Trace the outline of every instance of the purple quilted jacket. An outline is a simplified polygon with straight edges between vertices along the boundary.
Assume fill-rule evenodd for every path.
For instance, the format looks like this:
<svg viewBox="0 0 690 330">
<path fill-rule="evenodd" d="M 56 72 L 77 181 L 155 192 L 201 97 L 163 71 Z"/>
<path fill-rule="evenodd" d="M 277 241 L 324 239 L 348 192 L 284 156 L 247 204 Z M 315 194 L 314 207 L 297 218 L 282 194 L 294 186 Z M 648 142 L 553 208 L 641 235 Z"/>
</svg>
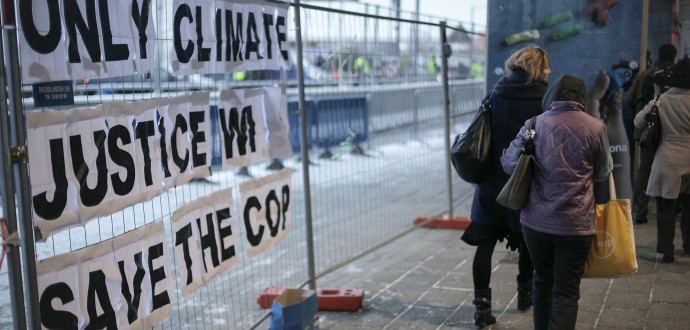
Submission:
<svg viewBox="0 0 690 330">
<path fill-rule="evenodd" d="M 521 212 L 520 220 L 523 225 L 540 232 L 557 235 L 569 236 L 594 235 L 595 202 L 593 190 L 593 181 L 606 181 L 613 166 L 610 154 L 608 141 L 604 125 L 599 121 L 584 112 L 584 107 L 581 103 L 569 101 L 553 101 L 547 111 L 537 117 L 535 129 L 535 157 L 544 169 L 538 170 L 533 178 L 530 193 L 526 205 Z M 501 157 L 501 162 L 506 173 L 512 173 L 515 168 L 524 144 L 524 133 L 529 124 L 529 119 Z"/>
</svg>

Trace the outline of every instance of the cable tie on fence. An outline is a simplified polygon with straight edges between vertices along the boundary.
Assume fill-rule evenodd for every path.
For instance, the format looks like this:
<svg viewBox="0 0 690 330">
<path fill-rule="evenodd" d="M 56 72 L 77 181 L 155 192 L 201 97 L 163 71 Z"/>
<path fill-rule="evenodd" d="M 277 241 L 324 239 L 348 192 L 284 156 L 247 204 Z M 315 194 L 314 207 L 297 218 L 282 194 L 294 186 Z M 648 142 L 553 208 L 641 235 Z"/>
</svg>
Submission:
<svg viewBox="0 0 690 330">
<path fill-rule="evenodd" d="M 13 234 L 9 235 L 6 223 L 4 218 L 0 218 L 0 237 L 3 240 L 1 244 L 2 246 L 2 250 L 0 253 L 0 267 L 1 269 L 5 256 L 8 252 L 8 246 L 20 246 L 20 242 L 21 242 L 17 231 L 16 230 Z"/>
</svg>

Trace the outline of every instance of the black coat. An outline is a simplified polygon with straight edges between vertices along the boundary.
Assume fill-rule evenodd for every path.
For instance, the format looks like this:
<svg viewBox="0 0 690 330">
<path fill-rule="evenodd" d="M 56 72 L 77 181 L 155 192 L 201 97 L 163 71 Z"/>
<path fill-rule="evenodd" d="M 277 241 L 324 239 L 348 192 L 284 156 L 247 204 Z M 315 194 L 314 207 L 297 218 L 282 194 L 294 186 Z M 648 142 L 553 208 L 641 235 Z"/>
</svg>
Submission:
<svg viewBox="0 0 690 330">
<path fill-rule="evenodd" d="M 547 83 L 543 81 L 537 81 L 527 84 L 527 74 L 521 71 L 511 72 L 508 76 L 503 77 L 495 84 L 491 110 L 492 126 L 492 158 L 488 172 L 484 179 L 476 188 L 471 211 L 471 218 L 473 222 L 489 225 L 499 226 L 502 230 L 520 231 L 520 212 L 505 208 L 496 202 L 496 198 L 510 176 L 504 172 L 500 162 L 500 157 L 505 149 L 516 136 L 527 120 L 542 113 L 542 99 L 547 89 Z"/>
</svg>

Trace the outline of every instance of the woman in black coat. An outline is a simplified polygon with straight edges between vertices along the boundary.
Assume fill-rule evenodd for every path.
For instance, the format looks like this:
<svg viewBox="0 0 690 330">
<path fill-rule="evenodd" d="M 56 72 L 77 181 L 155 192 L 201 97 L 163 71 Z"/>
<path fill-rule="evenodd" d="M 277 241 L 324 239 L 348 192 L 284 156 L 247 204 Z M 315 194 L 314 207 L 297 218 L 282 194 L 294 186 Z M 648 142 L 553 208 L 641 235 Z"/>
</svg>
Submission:
<svg viewBox="0 0 690 330">
<path fill-rule="evenodd" d="M 475 324 L 481 327 L 495 323 L 496 319 L 491 312 L 491 292 L 490 283 L 492 255 L 497 242 L 506 239 L 511 250 L 519 249 L 519 273 L 517 277 L 518 299 L 518 310 L 527 311 L 532 305 L 532 285 L 533 267 L 521 233 L 520 212 L 505 208 L 496 202 L 497 196 L 510 177 L 502 169 L 500 160 L 503 150 L 507 148 L 526 121 L 532 117 L 542 113 L 541 100 L 547 89 L 547 79 L 550 72 L 550 60 L 547 52 L 535 45 L 517 51 L 506 60 L 505 65 L 507 75 L 501 78 L 494 87 L 491 112 L 492 128 L 492 159 L 484 179 L 476 188 L 471 211 L 472 222 L 463 235 L 462 240 L 477 247 L 473 263 L 473 276 L 475 296 L 473 303 L 476 307 Z"/>
</svg>

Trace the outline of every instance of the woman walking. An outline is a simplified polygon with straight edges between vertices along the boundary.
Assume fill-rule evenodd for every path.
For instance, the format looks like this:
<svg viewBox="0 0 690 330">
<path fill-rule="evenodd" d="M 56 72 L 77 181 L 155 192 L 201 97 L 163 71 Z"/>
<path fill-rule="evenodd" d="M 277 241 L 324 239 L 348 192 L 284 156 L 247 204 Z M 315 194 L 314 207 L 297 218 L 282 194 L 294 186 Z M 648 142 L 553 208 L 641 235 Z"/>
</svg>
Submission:
<svg viewBox="0 0 690 330">
<path fill-rule="evenodd" d="M 491 131 L 492 137 L 491 163 L 484 180 L 476 186 L 471 213 L 472 222 L 462 237 L 463 241 L 477 247 L 473 262 L 472 271 L 474 286 L 475 324 L 481 327 L 497 322 L 491 311 L 491 301 L 492 297 L 490 285 L 492 256 L 497 242 L 507 239 L 510 250 L 519 250 L 519 273 L 517 277 L 518 307 L 520 311 L 527 311 L 532 304 L 532 283 L 533 267 L 523 240 L 519 220 L 519 212 L 503 207 L 495 199 L 510 177 L 502 169 L 499 160 L 503 150 L 515 136 L 525 120 L 541 113 L 541 100 L 547 88 L 547 79 L 550 72 L 550 60 L 547 52 L 535 45 L 515 52 L 505 62 L 506 75 L 499 80 L 494 87 L 491 112 L 492 127 Z"/>
<path fill-rule="evenodd" d="M 662 261 L 666 263 L 674 262 L 674 243 L 676 215 L 678 204 L 682 206 L 681 226 L 682 240 L 685 255 L 690 255 L 690 59 L 686 57 L 676 63 L 674 67 L 670 83 L 671 88 L 659 97 L 658 113 L 661 124 L 662 137 L 655 154 L 647 187 L 646 194 L 650 196 L 656 197 L 657 209 L 657 252 L 663 254 Z M 634 121 L 636 127 L 643 129 L 646 125 L 645 115 L 652 109 L 649 103 L 644 109 L 637 114 Z"/>
<path fill-rule="evenodd" d="M 602 181 L 606 179 L 613 167 L 605 127 L 601 122 L 585 113 L 585 85 L 582 79 L 569 75 L 564 75 L 555 81 L 544 96 L 543 106 L 546 111 L 537 117 L 534 132 L 534 155 L 543 168 L 535 172 L 526 204 L 520 215 L 524 236 L 534 267 L 534 310 L 533 317 L 535 329 L 574 329 L 578 313 L 579 288 L 595 230 L 595 207 L 593 181 Z M 525 143 L 525 132 L 529 126 L 529 120 L 511 143 L 501 160 L 504 169 L 508 174 L 513 172 Z"/>
</svg>

